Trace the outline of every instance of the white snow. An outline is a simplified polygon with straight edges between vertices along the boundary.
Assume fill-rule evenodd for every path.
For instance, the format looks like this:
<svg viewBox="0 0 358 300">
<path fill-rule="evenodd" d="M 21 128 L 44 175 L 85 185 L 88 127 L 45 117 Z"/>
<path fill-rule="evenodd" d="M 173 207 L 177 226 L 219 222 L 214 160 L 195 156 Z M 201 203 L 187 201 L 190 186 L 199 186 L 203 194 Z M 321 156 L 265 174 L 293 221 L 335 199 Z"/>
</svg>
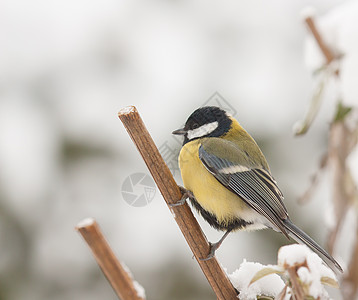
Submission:
<svg viewBox="0 0 358 300">
<path fill-rule="evenodd" d="M 127 265 L 122 261 L 120 261 L 120 263 L 125 271 L 126 271 L 130 278 L 132 279 L 133 285 L 136 291 L 138 296 L 143 299 L 146 299 L 145 289 L 135 280 L 133 279 L 133 275 L 131 271 Z"/>
<path fill-rule="evenodd" d="M 290 266 L 295 266 L 304 264 L 306 261 L 307 267 L 303 266 L 298 269 L 297 273 L 301 280 L 309 286 L 309 294 L 315 298 L 321 297 L 321 299 L 329 299 L 328 294 L 321 282 L 321 277 L 328 277 L 336 281 L 337 281 L 335 275 L 331 269 L 326 266 L 318 255 L 310 250 L 307 246 L 296 244 L 281 247 L 278 253 L 278 265 L 286 268 Z"/>
<path fill-rule="evenodd" d="M 256 296 L 263 295 L 275 297 L 281 292 L 285 285 L 283 281 L 279 275 L 275 274 L 271 274 L 264 277 L 249 285 L 252 279 L 257 272 L 264 268 L 269 267 L 276 268 L 276 266 L 266 266 L 259 263 L 249 262 L 244 260 L 239 269 L 228 275 L 229 278 L 235 288 L 240 291 L 239 295 L 239 299 L 252 300 L 256 299 Z"/>
<path fill-rule="evenodd" d="M 300 267 L 297 271 L 297 273 L 299 277 L 302 281 L 304 283 L 311 283 L 313 279 L 312 275 L 308 269 L 309 268 L 304 267 Z"/>
<path fill-rule="evenodd" d="M 308 6 L 302 9 L 300 14 L 301 14 L 302 19 L 305 19 L 309 17 L 314 17 L 316 14 L 316 10 L 315 8 L 311 6 Z"/>
<path fill-rule="evenodd" d="M 80 228 L 87 227 L 93 225 L 95 222 L 94 218 L 86 218 L 84 219 L 77 224 L 77 227 Z"/>
<path fill-rule="evenodd" d="M 252 279 L 259 271 L 267 269 L 274 269 L 274 272 L 278 272 L 284 279 L 289 276 L 287 270 L 290 266 L 297 268 L 297 274 L 306 293 L 316 299 L 330 299 L 328 294 L 323 285 L 322 278 L 326 283 L 330 281 L 337 282 L 335 275 L 331 269 L 325 265 L 319 256 L 304 245 L 293 244 L 281 247 L 278 253 L 278 266 L 267 265 L 267 266 L 258 263 L 248 262 L 244 260 L 239 269 L 228 275 L 229 278 L 234 286 L 239 292 L 239 298 L 247 300 L 256 299 L 257 296 L 266 296 L 275 297 L 285 288 L 285 283 L 279 275 L 275 273 L 269 274 L 271 270 L 266 270 L 269 275 L 265 275 L 251 284 Z M 289 300 L 291 291 L 289 287 L 284 298 Z"/>
<path fill-rule="evenodd" d="M 133 278 L 133 275 L 131 271 L 127 265 L 122 261 L 120 261 L 120 263 L 125 271 L 126 271 L 131 278 Z"/>
<path fill-rule="evenodd" d="M 129 106 L 122 108 L 119 112 L 119 114 L 128 114 L 136 111 L 136 110 L 135 106 Z"/>
<path fill-rule="evenodd" d="M 134 288 L 136 289 L 138 297 L 143 298 L 141 299 L 146 299 L 145 289 L 136 281 L 133 281 Z"/>
<path fill-rule="evenodd" d="M 171 213 L 175 220 L 176 216 L 176 215 L 173 209 L 173 208 L 170 207 L 170 211 Z"/>
<path fill-rule="evenodd" d="M 285 267 L 288 266 L 293 266 L 295 265 L 304 263 L 307 257 L 310 253 L 310 250 L 305 246 L 297 244 L 291 244 L 293 245 L 284 246 L 279 249 L 278 256 L 278 265 Z"/>
</svg>

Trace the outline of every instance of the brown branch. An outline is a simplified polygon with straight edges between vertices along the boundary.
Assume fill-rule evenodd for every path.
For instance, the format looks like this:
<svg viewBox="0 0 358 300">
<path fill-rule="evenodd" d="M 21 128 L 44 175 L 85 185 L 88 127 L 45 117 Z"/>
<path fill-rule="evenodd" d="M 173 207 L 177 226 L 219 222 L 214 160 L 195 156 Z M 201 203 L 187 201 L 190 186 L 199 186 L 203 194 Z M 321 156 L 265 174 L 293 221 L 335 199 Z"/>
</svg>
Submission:
<svg viewBox="0 0 358 300">
<path fill-rule="evenodd" d="M 125 300 L 141 300 L 145 299 L 139 296 L 131 276 L 117 259 L 106 240 L 95 220 L 91 219 L 85 219 L 77 225 L 76 229 L 83 237 L 91 249 L 96 260 L 114 290 L 120 299 Z"/>
<path fill-rule="evenodd" d="M 330 157 L 329 161 L 333 174 L 333 201 L 336 223 L 329 233 L 328 246 L 328 250 L 332 252 L 335 245 L 348 211 L 356 206 L 358 197 L 357 186 L 351 174 L 350 168 L 347 164 L 347 159 L 357 143 L 358 130 L 357 123 L 355 129 L 349 129 L 346 120 L 333 122 L 330 133 L 329 152 Z M 356 231 L 356 239 L 350 259 L 347 269 L 342 282 L 342 292 L 345 299 L 356 299 L 358 292 L 358 273 L 357 269 L 358 263 L 358 227 L 349 229 Z"/>
<path fill-rule="evenodd" d="M 329 253 L 333 252 L 334 247 L 339 230 L 344 220 L 345 215 L 351 204 L 350 198 L 347 192 L 347 175 L 348 167 L 346 164 L 346 160 L 350 152 L 349 146 L 349 141 L 352 137 L 346 125 L 342 122 L 334 122 L 331 127 L 329 141 L 329 163 L 333 176 L 333 201 L 336 224 L 330 231 L 327 244 Z"/>
<path fill-rule="evenodd" d="M 317 86 L 312 97 L 309 108 L 305 115 L 304 120 L 298 123 L 295 127 L 295 135 L 302 135 L 306 133 L 315 119 L 321 105 L 323 92 L 325 88 L 327 82 L 328 76 L 332 76 L 330 72 L 325 72 Z M 332 50 L 327 46 L 317 28 L 313 18 L 309 16 L 305 18 L 305 22 L 317 43 L 326 60 L 326 65 L 328 65 L 337 58 L 334 54 Z M 337 77 L 339 75 L 339 71 L 337 68 L 334 73 Z"/>
<path fill-rule="evenodd" d="M 295 300 L 304 300 L 305 298 L 305 294 L 299 281 L 299 279 L 297 273 L 297 268 L 294 266 L 290 267 L 288 267 L 287 270 L 290 278 L 292 290 L 294 297 Z"/>
<path fill-rule="evenodd" d="M 358 239 L 356 238 L 355 244 L 353 248 L 353 252 L 351 258 L 351 260 L 349 264 L 349 268 L 344 278 L 343 283 L 342 289 L 341 289 L 344 296 L 344 299 L 355 299 L 357 295 L 358 285 Z M 358 232 L 356 232 L 356 236 L 358 236 Z"/>
<path fill-rule="evenodd" d="M 169 169 L 165 163 L 152 139 L 143 122 L 137 110 L 134 106 L 129 106 L 121 110 L 118 115 L 145 162 L 157 185 L 164 199 L 168 205 L 175 203 L 181 198 L 181 193 Z M 199 260 L 208 256 L 210 248 L 208 243 L 198 223 L 192 213 L 188 205 L 186 204 L 169 209 L 174 211 L 173 215 L 188 244 L 191 249 L 201 268 L 218 299 L 236 299 L 237 293 L 221 267 L 215 257 L 207 261 Z"/>
<path fill-rule="evenodd" d="M 287 287 L 288 289 L 289 282 L 286 282 L 285 286 L 284 287 L 281 291 L 277 296 L 276 299 L 279 300 L 284 300 L 286 296 L 287 292 Z"/>
<path fill-rule="evenodd" d="M 310 16 L 305 18 L 305 22 L 310 30 L 316 41 L 324 56 L 325 56 L 327 65 L 332 62 L 335 58 L 335 56 L 331 50 L 326 44 L 320 34 L 318 30 L 312 17 Z"/>
</svg>

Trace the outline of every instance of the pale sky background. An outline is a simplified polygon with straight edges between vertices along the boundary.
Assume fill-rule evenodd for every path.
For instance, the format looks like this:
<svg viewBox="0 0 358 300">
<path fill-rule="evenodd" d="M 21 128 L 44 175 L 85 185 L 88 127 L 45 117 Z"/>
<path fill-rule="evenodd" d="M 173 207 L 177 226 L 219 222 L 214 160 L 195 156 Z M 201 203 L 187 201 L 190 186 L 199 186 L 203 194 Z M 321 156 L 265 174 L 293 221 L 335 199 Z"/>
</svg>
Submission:
<svg viewBox="0 0 358 300">
<path fill-rule="evenodd" d="M 203 104 L 217 91 L 235 109 L 240 122 L 256 139 L 267 157 L 273 173 L 286 197 L 286 204 L 295 223 L 312 235 L 323 246 L 325 242 L 324 209 L 329 191 L 322 185 L 320 196 L 307 206 L 300 206 L 295 202 L 307 186 L 327 143 L 327 132 L 333 106 L 325 105 L 309 133 L 302 138 L 293 138 L 292 125 L 304 116 L 313 88 L 311 73 L 304 64 L 304 45 L 306 30 L 299 13 L 307 5 L 315 7 L 319 16 L 343 1 L 334 0 L 306 1 L 236 1 L 143 1 L 138 0 L 48 1 L 2 0 L 0 7 L 0 299 L 117 299 L 95 262 L 87 246 L 74 228 L 84 217 L 94 217 L 100 225 L 117 255 L 132 271 L 135 277 L 145 288 L 149 299 L 215 299 L 207 283 L 158 191 L 150 204 L 139 208 L 128 205 L 121 196 L 121 186 L 127 177 L 137 172 L 149 173 L 117 116 L 117 111 L 128 105 L 136 105 L 157 146 L 166 143 L 178 151 L 179 146 L 170 133 L 181 126 L 192 111 Z M 232 233 L 217 253 L 218 260 L 231 272 L 244 260 L 275 264 L 278 247 L 288 241 L 276 233 L 266 231 L 251 233 Z M 215 241 L 222 235 L 198 218 L 209 241 Z"/>
</svg>

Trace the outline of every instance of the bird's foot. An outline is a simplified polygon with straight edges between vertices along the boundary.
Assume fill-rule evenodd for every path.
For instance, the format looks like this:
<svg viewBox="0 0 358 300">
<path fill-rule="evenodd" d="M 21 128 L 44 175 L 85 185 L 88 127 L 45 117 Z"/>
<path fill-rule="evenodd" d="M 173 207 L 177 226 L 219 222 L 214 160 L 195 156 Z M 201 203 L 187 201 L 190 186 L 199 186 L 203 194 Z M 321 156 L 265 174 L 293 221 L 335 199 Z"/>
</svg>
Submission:
<svg viewBox="0 0 358 300">
<path fill-rule="evenodd" d="M 181 186 L 179 186 L 180 192 L 181 190 L 182 195 L 181 199 L 175 203 L 171 204 L 168 205 L 171 207 L 175 207 L 183 205 L 186 201 L 187 198 L 192 199 L 194 199 L 195 198 L 192 192 L 188 190 Z"/>
<path fill-rule="evenodd" d="M 233 229 L 228 229 L 218 242 L 214 243 L 209 242 L 210 247 L 210 251 L 207 257 L 203 259 L 199 259 L 202 261 L 206 261 L 209 260 L 215 256 L 215 254 L 216 250 L 220 247 L 222 243 L 228 235 L 232 230 Z"/>
<path fill-rule="evenodd" d="M 207 257 L 205 258 L 199 259 L 202 261 L 207 261 L 213 258 L 215 255 L 216 250 L 220 247 L 221 243 L 221 241 L 214 243 L 209 242 L 210 247 L 210 251 Z"/>
</svg>

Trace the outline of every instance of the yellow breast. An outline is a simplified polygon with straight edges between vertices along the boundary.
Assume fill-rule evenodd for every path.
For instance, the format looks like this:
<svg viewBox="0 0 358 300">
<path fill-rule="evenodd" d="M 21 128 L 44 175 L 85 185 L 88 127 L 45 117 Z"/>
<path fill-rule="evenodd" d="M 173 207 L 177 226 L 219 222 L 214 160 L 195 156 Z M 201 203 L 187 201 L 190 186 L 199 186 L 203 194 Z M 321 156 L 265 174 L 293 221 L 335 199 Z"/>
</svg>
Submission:
<svg viewBox="0 0 358 300">
<path fill-rule="evenodd" d="M 236 195 L 230 191 L 217 181 L 213 175 L 208 172 L 200 160 L 198 153 L 201 139 L 197 139 L 184 145 L 179 156 L 179 164 L 184 185 L 185 188 L 193 192 L 194 195 L 199 204 L 206 210 L 216 216 L 217 220 L 221 223 L 228 223 L 240 216 L 244 215 L 250 219 L 250 215 L 251 209 Z"/>
</svg>

